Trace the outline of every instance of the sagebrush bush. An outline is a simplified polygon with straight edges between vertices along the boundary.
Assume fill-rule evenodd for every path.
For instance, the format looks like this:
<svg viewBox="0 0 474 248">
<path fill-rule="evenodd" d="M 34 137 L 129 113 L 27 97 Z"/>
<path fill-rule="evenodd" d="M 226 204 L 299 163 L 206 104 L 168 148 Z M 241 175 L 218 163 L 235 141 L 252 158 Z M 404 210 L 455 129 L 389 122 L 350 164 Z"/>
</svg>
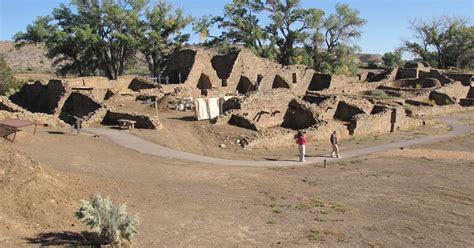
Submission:
<svg viewBox="0 0 474 248">
<path fill-rule="evenodd" d="M 120 246 L 123 240 L 127 240 L 131 243 L 133 238 L 138 232 L 136 227 L 139 222 L 137 215 L 129 216 L 126 211 L 126 204 L 116 204 L 111 201 L 109 196 L 104 198 L 99 194 L 95 194 L 88 200 L 81 200 L 80 206 L 75 212 L 76 217 L 85 224 L 91 227 L 92 230 L 98 234 L 98 242 L 102 245 L 111 244 L 115 246 Z"/>
</svg>

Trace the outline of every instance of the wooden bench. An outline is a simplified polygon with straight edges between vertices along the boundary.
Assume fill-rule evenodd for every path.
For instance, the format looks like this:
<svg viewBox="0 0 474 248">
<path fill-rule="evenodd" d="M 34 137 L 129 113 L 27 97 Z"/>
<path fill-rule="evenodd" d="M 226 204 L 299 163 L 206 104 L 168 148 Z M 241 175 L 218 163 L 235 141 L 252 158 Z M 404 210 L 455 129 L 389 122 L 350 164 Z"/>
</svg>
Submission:
<svg viewBox="0 0 474 248">
<path fill-rule="evenodd" d="M 134 129 L 134 124 L 135 126 L 136 121 L 125 119 L 121 119 L 117 120 L 119 124 L 120 129 L 121 128 Z"/>
</svg>

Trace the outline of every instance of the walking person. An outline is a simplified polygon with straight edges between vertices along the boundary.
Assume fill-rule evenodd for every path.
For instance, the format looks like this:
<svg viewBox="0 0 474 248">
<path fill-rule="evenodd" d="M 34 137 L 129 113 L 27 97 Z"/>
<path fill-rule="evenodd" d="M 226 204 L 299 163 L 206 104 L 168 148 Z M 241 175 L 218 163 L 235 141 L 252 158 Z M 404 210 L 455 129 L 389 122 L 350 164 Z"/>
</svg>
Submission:
<svg viewBox="0 0 474 248">
<path fill-rule="evenodd" d="M 333 151 L 332 149 L 331 157 L 333 157 L 337 156 L 337 158 L 341 159 L 341 157 L 339 153 L 338 143 L 336 131 L 334 131 L 331 135 L 330 139 L 332 146 Z"/>
<path fill-rule="evenodd" d="M 297 141 L 300 156 L 299 159 L 300 162 L 305 162 L 305 149 L 307 142 L 307 138 L 305 133 L 300 130 L 298 132 L 296 136 L 296 143 Z"/>
</svg>

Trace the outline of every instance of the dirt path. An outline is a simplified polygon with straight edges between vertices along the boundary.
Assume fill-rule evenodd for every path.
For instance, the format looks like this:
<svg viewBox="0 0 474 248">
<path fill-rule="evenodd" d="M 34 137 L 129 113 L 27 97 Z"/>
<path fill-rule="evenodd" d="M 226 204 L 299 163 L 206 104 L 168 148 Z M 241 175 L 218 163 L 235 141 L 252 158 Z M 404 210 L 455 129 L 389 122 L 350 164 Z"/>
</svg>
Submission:
<svg viewBox="0 0 474 248">
<path fill-rule="evenodd" d="M 176 159 L 221 165 L 260 167 L 278 167 L 293 166 L 301 164 L 299 161 L 257 161 L 233 160 L 217 158 L 189 153 L 172 149 L 144 140 L 127 132 L 109 129 L 99 128 L 86 128 L 85 132 L 91 133 L 103 136 L 115 143 L 121 146 L 135 150 L 143 153 L 171 159 Z M 460 122 L 458 117 L 440 117 L 439 119 L 452 127 L 451 131 L 442 135 L 433 135 L 406 141 L 397 142 L 365 148 L 342 151 L 342 156 L 346 159 L 357 157 L 401 147 L 406 147 L 445 140 L 466 134 L 470 132 L 469 128 L 465 126 Z M 325 160 L 332 161 L 337 160 L 327 157 L 319 156 L 321 157 L 308 157 L 305 163 L 320 163 Z"/>
</svg>

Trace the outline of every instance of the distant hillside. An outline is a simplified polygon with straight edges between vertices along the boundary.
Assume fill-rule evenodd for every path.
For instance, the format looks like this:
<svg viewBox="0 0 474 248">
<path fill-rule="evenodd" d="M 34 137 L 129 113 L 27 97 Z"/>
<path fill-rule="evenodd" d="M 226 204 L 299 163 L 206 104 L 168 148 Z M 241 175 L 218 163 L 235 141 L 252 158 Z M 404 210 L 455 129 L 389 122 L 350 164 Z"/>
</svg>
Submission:
<svg viewBox="0 0 474 248">
<path fill-rule="evenodd" d="M 52 66 L 52 60 L 46 57 L 46 52 L 44 44 L 32 45 L 26 45 L 19 49 L 16 49 L 13 42 L 9 41 L 0 41 L 0 55 L 4 57 L 7 63 L 11 69 L 15 72 L 41 72 L 48 73 L 56 71 Z"/>
<path fill-rule="evenodd" d="M 367 63 L 371 61 L 378 63 L 383 63 L 382 55 L 378 54 L 368 54 L 362 53 L 357 55 L 361 63 Z"/>
</svg>

